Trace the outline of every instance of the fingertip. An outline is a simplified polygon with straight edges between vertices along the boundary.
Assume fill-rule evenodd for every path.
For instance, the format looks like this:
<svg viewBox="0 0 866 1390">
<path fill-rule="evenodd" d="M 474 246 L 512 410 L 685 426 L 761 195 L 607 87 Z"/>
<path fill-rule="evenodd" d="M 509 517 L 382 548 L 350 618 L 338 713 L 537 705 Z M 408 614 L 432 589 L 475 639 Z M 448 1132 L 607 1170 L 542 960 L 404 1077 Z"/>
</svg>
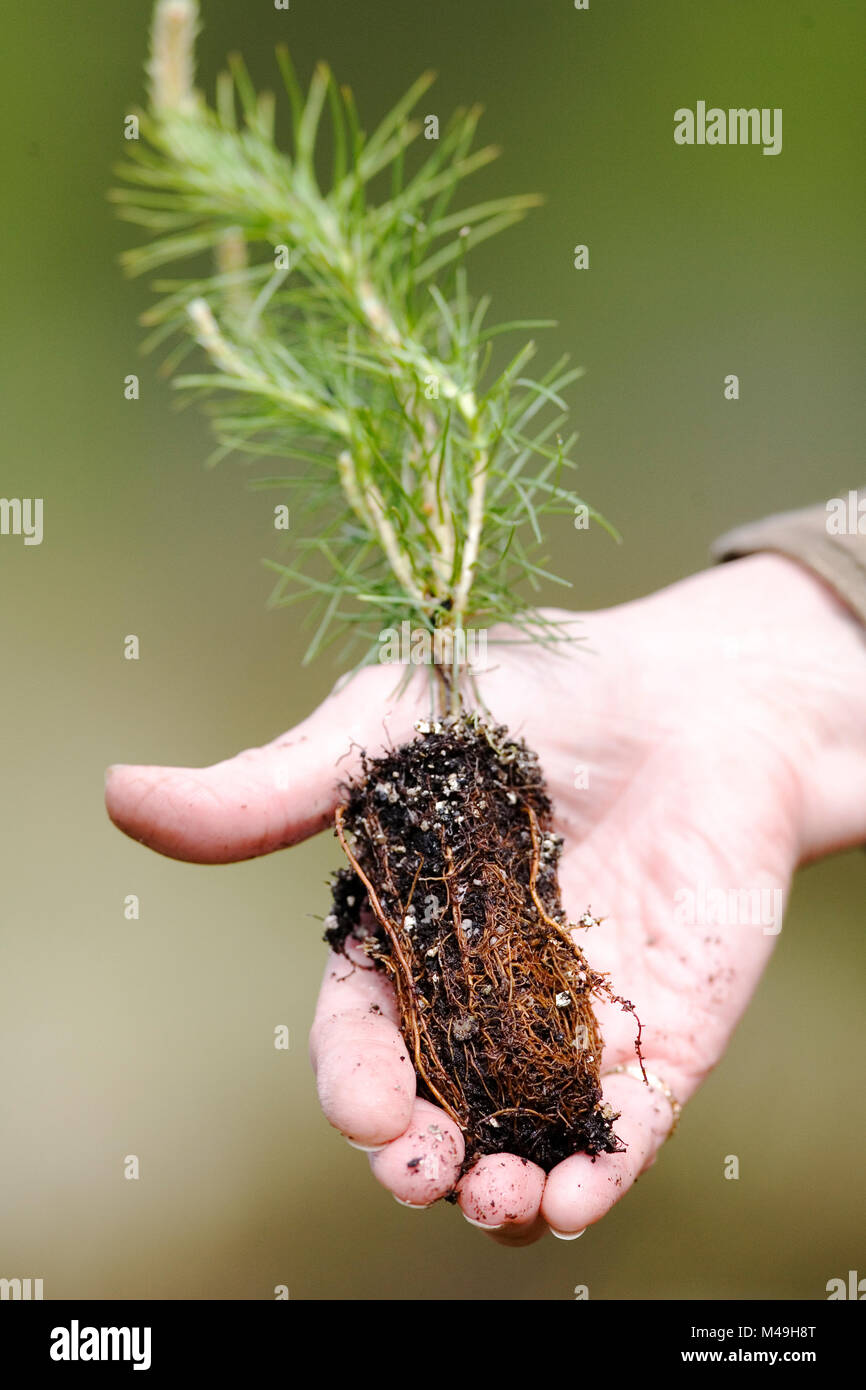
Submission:
<svg viewBox="0 0 866 1390">
<path fill-rule="evenodd" d="M 552 1231 L 562 1239 L 574 1238 L 600 1219 L 622 1198 L 652 1161 L 665 1138 L 670 1120 L 670 1105 L 657 1092 L 628 1076 L 611 1074 L 604 1086 L 605 1099 L 619 1115 L 614 1130 L 625 1146 L 622 1152 L 596 1155 L 575 1154 L 554 1167 L 548 1176 L 541 1204 L 541 1214 Z"/>
<path fill-rule="evenodd" d="M 545 1172 L 536 1164 L 512 1154 L 503 1153 L 481 1156 L 462 1179 L 458 1191 L 458 1201 L 465 1218 L 474 1224 L 490 1230 L 531 1226 L 538 1216 L 545 1183 Z"/>
<path fill-rule="evenodd" d="M 411 1122 L 405 1132 L 379 1153 L 370 1156 L 371 1169 L 376 1179 L 402 1203 L 417 1207 L 428 1206 L 452 1190 L 457 1182 L 465 1151 L 463 1136 L 457 1125 L 440 1109 L 423 1099 L 416 1099 Z"/>
<path fill-rule="evenodd" d="M 404 1133 L 412 1120 L 417 1081 L 403 1039 L 398 1029 L 384 1015 L 354 1011 L 323 1024 L 317 1032 L 314 1049 L 317 1086 L 321 1106 L 329 1122 L 357 1147 L 376 1151 Z"/>
<path fill-rule="evenodd" d="M 105 804 L 109 815 L 113 822 L 119 825 L 122 811 L 121 794 L 124 782 L 131 769 L 131 765 L 121 764 L 111 764 L 105 769 L 104 778 Z"/>
<path fill-rule="evenodd" d="M 598 1155 L 594 1159 L 585 1154 L 574 1155 L 557 1165 L 548 1176 L 541 1212 L 549 1227 L 563 1237 L 573 1235 L 599 1220 L 630 1188 L 638 1174 L 634 1169 L 634 1158 L 630 1150 L 622 1154 Z"/>
<path fill-rule="evenodd" d="M 506 1223 L 500 1222 L 494 1224 L 487 1220 L 476 1219 L 467 1215 L 465 1211 L 463 1213 L 464 1219 L 468 1224 L 489 1233 L 501 1230 Z"/>
<path fill-rule="evenodd" d="M 496 1244 L 510 1248 L 523 1248 L 536 1243 L 545 1237 L 549 1230 L 543 1219 L 539 1216 L 533 1221 L 519 1225 L 513 1225 L 506 1223 L 501 1229 L 490 1231 L 490 1239 Z"/>
</svg>

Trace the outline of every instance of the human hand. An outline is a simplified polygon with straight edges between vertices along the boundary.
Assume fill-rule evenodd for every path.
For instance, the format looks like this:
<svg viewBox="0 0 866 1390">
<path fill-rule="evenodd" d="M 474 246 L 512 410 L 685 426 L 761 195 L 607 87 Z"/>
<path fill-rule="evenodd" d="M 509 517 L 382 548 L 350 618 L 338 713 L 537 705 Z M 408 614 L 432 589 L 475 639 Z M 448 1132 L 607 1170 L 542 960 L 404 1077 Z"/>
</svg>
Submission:
<svg viewBox="0 0 866 1390">
<path fill-rule="evenodd" d="M 609 973 L 614 990 L 632 1001 L 643 1024 L 643 1064 L 681 1102 L 687 1101 L 722 1055 L 777 940 L 784 900 L 796 864 L 866 840 L 866 653 L 862 629 L 822 584 L 789 560 L 762 554 L 707 571 L 648 598 L 580 617 L 580 638 L 553 653 L 528 646 L 491 646 L 479 690 L 494 716 L 538 752 L 565 845 L 559 870 L 564 904 L 573 921 L 590 905 L 600 923 L 578 937 L 592 968 Z M 342 780 L 356 769 L 361 746 L 372 756 L 412 737 L 414 720 L 428 713 L 426 682 L 419 677 L 397 701 L 393 668 L 368 668 L 326 700 L 303 724 L 267 745 L 205 769 L 118 766 L 109 770 L 105 792 L 110 816 L 125 832 L 165 855 L 203 863 L 231 863 L 293 844 L 331 824 Z M 356 1145 L 368 1148 L 375 1176 L 405 1204 L 425 1207 L 454 1188 L 463 1158 L 463 1136 L 445 1113 L 418 1097 L 391 987 L 384 975 L 330 956 L 310 1040 L 321 1102 L 328 1119 Z M 483 1157 L 458 1183 L 463 1214 L 506 1244 L 527 1244 L 549 1229 L 568 1237 L 600 1219 L 654 1160 L 672 1125 L 672 1107 L 660 1089 L 616 1068 L 635 1062 L 635 1020 L 612 1004 L 598 1002 L 605 1098 L 621 1115 L 614 1128 L 627 1147 L 616 1155 L 572 1155 L 546 1175 L 534 1165 L 508 1154 Z M 737 921 L 712 921 L 720 906 Z"/>
</svg>

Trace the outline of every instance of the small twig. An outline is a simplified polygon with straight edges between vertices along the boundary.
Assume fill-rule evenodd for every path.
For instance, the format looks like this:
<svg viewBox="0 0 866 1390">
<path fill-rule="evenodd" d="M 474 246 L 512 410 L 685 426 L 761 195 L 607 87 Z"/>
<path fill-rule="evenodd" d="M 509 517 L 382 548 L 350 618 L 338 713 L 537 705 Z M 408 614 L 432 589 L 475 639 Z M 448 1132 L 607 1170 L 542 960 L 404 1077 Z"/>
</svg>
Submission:
<svg viewBox="0 0 866 1390">
<path fill-rule="evenodd" d="M 480 551 L 483 528 L 487 479 L 488 455 L 482 448 L 473 475 L 469 498 L 467 521 L 467 532 L 462 555 L 460 577 L 455 591 L 453 609 L 456 622 L 461 625 L 471 589 Z"/>
<path fill-rule="evenodd" d="M 154 13 L 151 43 L 151 57 L 148 67 L 151 84 L 151 101 L 154 112 L 163 115 L 191 110 L 195 104 L 193 86 L 194 64 L 194 49 L 197 26 L 198 8 L 196 0 L 159 0 Z"/>
</svg>

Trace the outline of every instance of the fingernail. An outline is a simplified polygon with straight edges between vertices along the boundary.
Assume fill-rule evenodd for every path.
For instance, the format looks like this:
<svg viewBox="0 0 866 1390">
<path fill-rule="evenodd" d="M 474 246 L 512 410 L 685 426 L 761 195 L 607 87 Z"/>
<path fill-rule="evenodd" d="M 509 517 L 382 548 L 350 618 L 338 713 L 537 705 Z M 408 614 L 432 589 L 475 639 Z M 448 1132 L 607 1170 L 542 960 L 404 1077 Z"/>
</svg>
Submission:
<svg viewBox="0 0 866 1390">
<path fill-rule="evenodd" d="M 506 1223 L 490 1224 L 486 1222 L 474 1219 L 464 1213 L 464 1219 L 473 1226 L 488 1231 L 501 1230 Z"/>
<path fill-rule="evenodd" d="M 353 1140 L 347 1138 L 347 1143 L 353 1148 L 363 1152 L 372 1153 L 377 1153 L 382 1152 L 387 1145 L 386 1144 L 376 1145 L 365 1145 Z"/>
<path fill-rule="evenodd" d="M 586 1227 L 576 1232 L 561 1232 L 551 1227 L 550 1230 L 552 1235 L 558 1239 L 566 1241 L 570 1241 L 575 1240 L 585 1233 Z"/>
<path fill-rule="evenodd" d="M 392 1195 L 395 1201 L 402 1206 L 410 1209 L 421 1210 L 427 1210 L 427 1204 L 415 1204 L 401 1199 L 392 1193 Z"/>
</svg>

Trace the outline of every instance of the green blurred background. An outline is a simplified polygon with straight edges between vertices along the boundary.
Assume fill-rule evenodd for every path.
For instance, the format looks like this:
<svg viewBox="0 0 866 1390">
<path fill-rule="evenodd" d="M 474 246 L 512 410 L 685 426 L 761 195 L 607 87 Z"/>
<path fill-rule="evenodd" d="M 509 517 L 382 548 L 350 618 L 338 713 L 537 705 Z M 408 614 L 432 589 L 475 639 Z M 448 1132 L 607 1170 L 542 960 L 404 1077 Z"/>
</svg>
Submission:
<svg viewBox="0 0 866 1390">
<path fill-rule="evenodd" d="M 319 1114 L 305 1044 L 324 959 L 320 922 L 338 849 L 328 835 L 290 852 L 233 867 L 204 869 L 153 856 L 112 829 L 102 809 L 102 767 L 113 761 L 209 763 L 288 728 L 328 692 L 338 672 L 328 661 L 301 671 L 296 612 L 266 612 L 270 580 L 259 559 L 281 553 L 270 522 L 274 495 L 248 491 L 240 464 L 204 473 L 208 428 L 194 410 L 178 415 L 156 359 L 138 354 L 147 287 L 122 280 L 115 258 L 138 232 L 115 221 L 104 196 L 122 148 L 122 117 L 141 101 L 149 4 L 72 0 L 6 8 L 2 57 L 4 202 L 0 254 L 5 281 L 2 495 L 45 497 L 45 539 L 40 548 L 0 537 L 3 708 L 0 1277 L 43 1277 L 46 1297 L 266 1298 L 283 1283 L 297 1299 L 569 1299 L 579 1283 L 595 1298 L 824 1297 L 826 1281 L 863 1264 L 863 857 L 847 854 L 800 874 L 775 959 L 724 1063 L 691 1105 L 676 1141 L 619 1207 L 576 1245 L 547 1240 L 517 1253 L 495 1247 L 445 1205 L 417 1214 L 399 1208 Z M 711 538 L 747 518 L 821 499 L 862 481 L 863 129 L 860 71 L 866 16 L 855 3 L 750 0 L 593 3 L 582 13 L 569 0 L 342 3 L 296 0 L 282 13 L 267 0 L 205 0 L 199 74 L 208 89 L 227 50 L 242 49 L 258 82 L 274 83 L 273 44 L 287 39 L 303 75 L 322 56 L 354 87 L 367 125 L 428 65 L 441 76 L 424 109 L 444 116 L 457 104 L 484 103 L 483 136 L 506 151 L 474 184 L 478 196 L 537 189 L 546 206 L 472 258 L 472 284 L 493 294 L 496 317 L 557 317 L 541 346 L 550 359 L 567 349 L 588 373 L 572 391 L 583 493 L 621 528 L 625 544 L 554 528 L 551 547 L 580 607 L 605 606 L 651 590 L 704 565 Z M 784 150 L 774 159 L 753 148 L 677 148 L 672 139 L 674 109 L 697 103 L 784 108 Z M 124 634 L 140 635 L 141 661 L 122 659 Z M 141 400 L 123 400 L 123 377 L 140 373 Z M 741 401 L 723 401 L 723 377 L 740 375 Z M 591 269 L 572 269 L 572 246 L 589 244 Z M 276 1023 L 292 1029 L 288 1054 L 271 1045 Z M 140 1156 L 141 1181 L 123 1180 L 125 1154 Z M 727 1153 L 740 1155 L 741 1180 L 723 1180 Z M 141 896 L 140 921 L 123 919 L 128 893 Z"/>
</svg>

